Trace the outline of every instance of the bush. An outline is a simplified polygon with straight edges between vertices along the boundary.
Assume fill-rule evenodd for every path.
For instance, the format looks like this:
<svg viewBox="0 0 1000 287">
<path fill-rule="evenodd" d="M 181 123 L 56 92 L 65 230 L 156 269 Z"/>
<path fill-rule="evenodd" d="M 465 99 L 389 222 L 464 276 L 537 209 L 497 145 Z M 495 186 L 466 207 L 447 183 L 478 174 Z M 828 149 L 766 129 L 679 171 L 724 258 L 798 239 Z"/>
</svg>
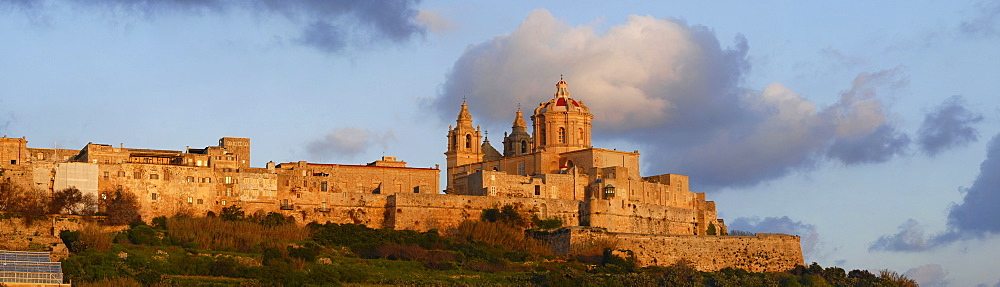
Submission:
<svg viewBox="0 0 1000 287">
<path fill-rule="evenodd" d="M 114 235 L 110 233 L 104 233 L 100 227 L 92 225 L 86 225 L 78 231 L 62 230 L 59 235 L 63 242 L 72 253 L 80 253 L 92 249 L 100 251 L 105 251 L 110 250 Z"/>
<path fill-rule="evenodd" d="M 229 221 L 211 217 L 197 218 L 172 217 L 168 219 L 166 224 L 168 228 L 167 233 L 171 240 L 187 247 L 226 251 L 235 251 L 246 252 L 265 247 L 285 249 L 288 243 L 305 240 L 310 233 L 307 229 L 291 224 L 269 227 L 254 222 L 244 221 Z"/>
<path fill-rule="evenodd" d="M 245 212 L 241 210 L 241 206 L 234 205 L 223 208 L 219 216 L 221 219 L 229 221 L 239 221 L 245 219 Z"/>
<path fill-rule="evenodd" d="M 533 215 L 532 222 L 537 228 L 542 229 L 554 229 L 562 227 L 563 223 L 561 219 L 557 218 L 553 218 L 542 220 L 537 215 Z"/>
<path fill-rule="evenodd" d="M 138 245 L 146 245 L 153 246 L 161 244 L 160 240 L 157 235 L 157 232 L 151 227 L 147 225 L 143 224 L 136 224 L 125 232 L 130 243 Z"/>
<path fill-rule="evenodd" d="M 702 273 L 695 269 L 691 261 L 685 260 L 681 260 L 663 269 L 663 273 L 658 283 L 663 286 L 701 286 L 703 280 Z"/>
<path fill-rule="evenodd" d="M 513 205 L 505 205 L 499 209 L 497 208 L 485 209 L 481 214 L 481 221 L 498 222 L 514 226 L 525 226 L 526 220 L 516 210 Z"/>
</svg>

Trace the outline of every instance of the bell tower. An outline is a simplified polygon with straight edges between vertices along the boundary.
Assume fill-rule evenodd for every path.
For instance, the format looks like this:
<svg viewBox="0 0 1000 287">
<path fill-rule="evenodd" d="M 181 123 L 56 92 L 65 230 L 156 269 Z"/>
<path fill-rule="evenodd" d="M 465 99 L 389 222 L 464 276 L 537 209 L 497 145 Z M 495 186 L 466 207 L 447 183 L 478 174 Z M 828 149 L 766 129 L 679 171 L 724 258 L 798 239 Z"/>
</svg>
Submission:
<svg viewBox="0 0 1000 287">
<path fill-rule="evenodd" d="M 504 150 L 504 157 L 516 156 L 531 153 L 534 149 L 532 140 L 530 134 L 527 133 L 526 121 L 525 123 L 521 109 L 518 107 L 515 118 L 512 125 L 512 130 L 511 134 L 505 137 L 503 142 Z"/>
<path fill-rule="evenodd" d="M 447 159 L 448 185 L 449 190 L 453 186 L 452 182 L 456 172 L 455 167 L 473 163 L 481 162 L 483 158 L 480 129 L 472 126 L 472 117 L 468 110 L 467 104 L 463 101 L 460 112 L 457 117 L 456 126 L 453 127 L 449 126 L 449 132 L 447 136 L 448 142 L 448 149 L 445 153 Z"/>
</svg>

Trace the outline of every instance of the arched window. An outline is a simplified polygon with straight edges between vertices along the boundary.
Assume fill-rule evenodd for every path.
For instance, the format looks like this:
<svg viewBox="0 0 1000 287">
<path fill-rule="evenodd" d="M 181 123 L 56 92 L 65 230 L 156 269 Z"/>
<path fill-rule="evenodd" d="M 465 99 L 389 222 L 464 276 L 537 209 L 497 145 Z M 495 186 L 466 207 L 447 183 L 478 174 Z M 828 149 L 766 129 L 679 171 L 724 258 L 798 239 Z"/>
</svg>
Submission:
<svg viewBox="0 0 1000 287">
<path fill-rule="evenodd" d="M 458 148 L 457 139 L 457 135 L 455 134 L 453 134 L 451 138 L 451 149 L 456 149 Z"/>
<path fill-rule="evenodd" d="M 546 145 L 546 131 L 544 127 L 543 126 L 540 130 L 540 134 L 539 139 L 541 147 Z"/>
<path fill-rule="evenodd" d="M 467 134 L 466 136 L 466 140 L 465 144 L 466 148 L 471 148 L 472 142 L 471 144 L 472 140 L 471 134 Z"/>
<path fill-rule="evenodd" d="M 565 128 L 560 127 L 558 130 L 558 142 L 561 143 L 565 143 L 565 138 L 566 134 L 565 132 Z"/>
<path fill-rule="evenodd" d="M 527 146 L 528 148 L 527 142 L 526 140 L 522 140 L 521 143 L 521 152 L 522 154 L 526 154 L 527 152 Z"/>
<path fill-rule="evenodd" d="M 583 145 L 586 144 L 585 139 L 584 129 L 580 128 L 578 133 L 579 135 L 578 140 L 579 144 Z"/>
</svg>

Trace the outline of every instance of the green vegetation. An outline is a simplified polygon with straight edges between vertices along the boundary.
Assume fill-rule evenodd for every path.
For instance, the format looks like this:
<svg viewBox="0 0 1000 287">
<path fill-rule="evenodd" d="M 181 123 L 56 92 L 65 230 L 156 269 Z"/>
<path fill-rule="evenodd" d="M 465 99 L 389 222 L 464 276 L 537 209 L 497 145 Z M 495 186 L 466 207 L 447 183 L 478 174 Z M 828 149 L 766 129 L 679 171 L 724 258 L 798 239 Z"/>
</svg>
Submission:
<svg viewBox="0 0 1000 287">
<path fill-rule="evenodd" d="M 232 206 L 223 211 L 219 217 L 193 218 L 182 216 L 153 218 L 151 226 L 138 222 L 117 233 L 103 233 L 95 225 L 76 231 L 64 231 L 60 235 L 73 254 L 62 262 L 66 278 L 81 286 L 328 286 L 355 285 L 518 285 L 567 286 L 909 286 L 913 281 L 888 270 L 875 275 L 867 271 L 854 270 L 848 273 L 837 267 L 822 268 L 817 264 L 777 273 L 751 273 L 737 269 L 726 269 L 715 272 L 699 272 L 688 262 L 683 261 L 668 267 L 639 267 L 631 251 L 615 250 L 612 243 L 595 245 L 586 252 L 561 256 L 554 255 L 545 240 L 547 231 L 563 225 L 558 219 L 527 218 L 509 206 L 485 210 L 481 220 L 468 221 L 442 235 L 437 231 L 419 232 L 403 230 L 374 229 L 355 224 L 311 223 L 302 227 L 278 213 L 248 218 L 238 206 Z"/>
</svg>

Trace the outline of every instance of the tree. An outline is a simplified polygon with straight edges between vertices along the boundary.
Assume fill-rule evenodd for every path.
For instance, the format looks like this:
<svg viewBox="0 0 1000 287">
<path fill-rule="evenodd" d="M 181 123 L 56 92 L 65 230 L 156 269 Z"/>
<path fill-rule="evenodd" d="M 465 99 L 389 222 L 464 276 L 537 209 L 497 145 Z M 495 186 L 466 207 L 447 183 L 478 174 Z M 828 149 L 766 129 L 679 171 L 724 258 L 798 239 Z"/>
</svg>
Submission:
<svg viewBox="0 0 1000 287">
<path fill-rule="evenodd" d="M 0 211 L 17 212 L 18 210 L 18 203 L 22 201 L 23 193 L 23 189 L 19 186 L 13 183 L 13 181 L 9 178 L 0 180 Z"/>
<path fill-rule="evenodd" d="M 709 223 L 706 233 L 708 235 L 717 235 L 716 226 L 713 224 L 715 223 Z"/>
<path fill-rule="evenodd" d="M 48 206 L 48 212 L 51 214 L 77 214 L 77 210 L 76 206 L 83 201 L 83 194 L 75 187 L 70 187 L 65 189 L 55 192 Z"/>
<path fill-rule="evenodd" d="M 126 225 L 137 221 L 141 221 L 141 217 L 139 213 L 139 205 L 136 195 L 119 187 L 112 195 L 106 206 L 107 216 L 105 223 L 109 225 Z"/>
</svg>

